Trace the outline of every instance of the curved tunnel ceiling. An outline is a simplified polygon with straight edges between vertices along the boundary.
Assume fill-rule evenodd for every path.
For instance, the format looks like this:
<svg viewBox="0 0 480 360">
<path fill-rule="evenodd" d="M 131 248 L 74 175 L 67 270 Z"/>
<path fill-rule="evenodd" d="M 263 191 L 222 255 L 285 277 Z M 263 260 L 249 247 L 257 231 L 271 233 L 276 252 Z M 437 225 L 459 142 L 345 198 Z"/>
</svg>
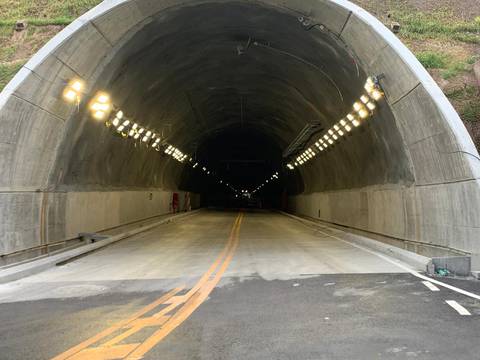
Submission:
<svg viewBox="0 0 480 360">
<path fill-rule="evenodd" d="M 282 181 L 277 191 L 287 188 L 293 211 L 329 221 L 394 237 L 471 251 L 480 247 L 475 241 L 480 225 L 479 157 L 471 139 L 453 108 L 426 71 L 394 35 L 369 14 L 345 0 L 170 1 L 132 0 L 128 1 L 106 1 L 70 25 L 37 54 L 19 73 L 0 95 L 0 121 L 4 154 L 1 161 L 10 171 L 0 178 L 0 186 L 13 193 L 19 190 L 28 193 L 44 213 L 50 211 L 56 238 L 59 225 L 74 234 L 77 225 L 68 225 L 77 205 L 69 195 L 98 191 L 121 197 L 121 191 L 184 190 L 198 192 L 210 190 L 213 185 L 196 171 L 164 154 L 152 151 L 112 134 L 112 130 L 91 118 L 87 104 L 98 90 L 108 91 L 115 104 L 130 118 L 158 132 L 164 140 L 203 163 L 236 186 L 252 188 L 261 179 L 279 170 Z M 293 171 L 288 171 L 282 154 L 308 124 L 318 129 L 304 145 L 308 146 L 352 110 L 352 105 L 363 94 L 366 78 L 378 75 L 385 94 L 370 118 L 332 149 Z M 78 108 L 62 101 L 61 95 L 66 83 L 76 76 L 86 81 L 87 89 Z M 37 192 L 59 192 L 58 197 L 37 199 Z M 464 217 L 457 211 L 459 202 L 468 204 L 469 213 Z M 26 228 L 15 213 L 8 222 Z M 457 243 L 450 235 L 457 228 L 463 235 Z M 49 216 L 42 215 L 31 221 L 35 226 Z M 121 201 L 112 203 L 119 212 Z"/>
<path fill-rule="evenodd" d="M 113 64 L 108 64 L 99 76 L 101 86 L 109 91 L 116 104 L 130 116 L 151 128 L 160 130 L 171 143 L 191 154 L 214 134 L 221 135 L 223 130 L 238 125 L 266 135 L 276 144 L 277 157 L 306 125 L 316 125 L 326 130 L 351 110 L 352 103 L 362 94 L 366 76 L 359 62 L 345 43 L 322 26 L 304 26 L 301 17 L 275 8 L 239 3 L 205 4 L 166 11 L 147 24 L 119 49 Z M 388 106 L 383 106 L 381 111 L 359 135 L 349 139 L 349 145 L 339 147 L 302 174 L 307 192 L 340 189 L 385 183 L 414 182 L 408 158 Z M 177 180 L 164 179 L 163 184 L 158 177 L 160 164 L 150 166 L 145 164 L 153 160 L 139 158 L 137 153 L 129 162 L 131 149 L 123 146 L 119 149 L 116 141 L 105 139 L 109 144 L 99 151 L 95 134 L 99 130 L 95 123 L 86 123 L 78 143 L 66 157 L 69 166 L 64 178 L 65 184 L 77 184 L 83 181 L 94 184 L 128 186 L 178 186 Z M 251 181 L 233 178 L 232 182 L 250 189 L 256 185 Z M 204 153 L 201 160 L 208 163 L 214 154 Z M 263 152 L 261 144 L 251 142 L 251 147 Z M 272 169 L 267 168 L 259 178 L 269 176 Z M 275 168 L 283 168 L 285 164 L 278 158 Z M 247 135 L 243 140 L 248 143 L 250 139 Z M 116 159 L 123 164 L 113 165 Z M 87 166 L 83 166 L 85 159 L 89 159 Z M 167 175 L 176 171 L 168 169 Z M 232 178 L 231 174 L 223 175 Z"/>
</svg>

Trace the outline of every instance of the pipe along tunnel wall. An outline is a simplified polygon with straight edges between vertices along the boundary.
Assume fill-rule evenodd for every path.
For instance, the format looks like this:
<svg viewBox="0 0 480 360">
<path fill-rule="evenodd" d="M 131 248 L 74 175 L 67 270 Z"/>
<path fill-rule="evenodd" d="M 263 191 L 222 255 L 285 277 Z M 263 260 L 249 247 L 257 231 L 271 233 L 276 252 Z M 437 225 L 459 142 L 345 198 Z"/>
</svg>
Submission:
<svg viewBox="0 0 480 360">
<path fill-rule="evenodd" d="M 206 192 L 214 186 L 188 164 L 178 162 L 162 152 L 149 151 L 112 134 L 112 130 L 91 118 L 87 104 L 98 90 L 105 90 L 128 116 L 159 132 L 169 143 L 213 166 L 221 166 L 222 153 L 239 160 L 248 150 L 267 169 L 245 168 L 230 181 L 250 186 L 273 169 L 280 169 L 281 184 L 288 189 L 289 206 L 293 212 L 389 237 L 476 254 L 480 254 L 480 168 L 478 152 L 457 114 L 436 84 L 408 50 L 380 22 L 355 5 L 343 0 L 270 0 L 244 1 L 154 0 L 106 1 L 65 28 L 26 64 L 0 95 L 0 188 L 0 254 L 6 254 L 75 237 L 79 232 L 96 231 L 168 211 L 172 191 Z M 353 103 L 363 94 L 366 77 L 382 74 L 380 82 L 385 95 L 370 119 L 327 152 L 290 172 L 285 167 L 281 154 L 306 124 L 316 124 L 327 130 L 351 111 Z M 75 77 L 86 81 L 85 93 L 78 107 L 61 99 L 66 84 Z M 237 153 L 228 149 L 235 142 Z M 474 268 L 480 267 L 474 255 Z"/>
</svg>

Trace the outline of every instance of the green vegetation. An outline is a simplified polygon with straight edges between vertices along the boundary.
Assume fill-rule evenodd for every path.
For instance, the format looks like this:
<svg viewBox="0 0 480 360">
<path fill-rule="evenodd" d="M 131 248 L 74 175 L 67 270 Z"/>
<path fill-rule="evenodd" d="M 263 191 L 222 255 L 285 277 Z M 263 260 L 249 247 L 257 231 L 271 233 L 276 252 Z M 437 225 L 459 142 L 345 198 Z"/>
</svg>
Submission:
<svg viewBox="0 0 480 360">
<path fill-rule="evenodd" d="M 476 19 L 470 22 L 454 19 L 450 12 L 446 11 L 438 11 L 426 14 L 426 13 L 414 11 L 408 11 L 401 9 L 393 12 L 394 18 L 402 24 L 401 35 L 407 38 L 414 39 L 433 39 L 454 40 L 467 43 L 480 44 L 480 20 Z"/>
<path fill-rule="evenodd" d="M 0 64 L 0 89 L 3 89 L 10 80 L 20 69 L 23 65 L 25 63 L 21 62 L 17 62 L 19 63 L 7 64 Z"/>
<path fill-rule="evenodd" d="M 462 60 L 455 60 L 450 56 L 446 54 L 439 53 L 432 51 L 421 51 L 416 54 L 418 59 L 426 69 L 442 69 L 441 74 L 442 78 L 446 80 L 454 77 L 464 72 L 471 71 L 473 65 L 479 57 L 475 56 L 471 56 L 466 59 Z"/>
<path fill-rule="evenodd" d="M 0 0 L 0 8 L 2 15 L 2 24 L 10 25 L 18 20 L 26 20 L 33 25 L 65 25 L 72 21 L 82 14 L 101 2 L 100 0 L 24 0 Z"/>
<path fill-rule="evenodd" d="M 475 122 L 480 121 L 480 101 L 477 100 L 480 94 L 480 90 L 474 86 L 466 86 L 461 89 L 457 89 L 447 92 L 446 95 L 454 104 L 457 104 L 457 108 L 460 116 L 466 122 Z"/>
<path fill-rule="evenodd" d="M 471 122 L 475 122 L 480 121 L 480 103 L 479 101 L 471 100 L 466 103 L 463 108 L 460 112 L 460 115 L 463 120 L 464 121 Z"/>
<path fill-rule="evenodd" d="M 463 72 L 468 71 L 467 63 L 465 62 L 453 62 L 441 73 L 442 77 L 443 78 L 447 80 L 452 78 L 458 75 Z"/>
<path fill-rule="evenodd" d="M 443 54 L 439 54 L 431 51 L 425 51 L 416 54 L 417 57 L 424 67 L 428 69 L 434 69 L 445 68 L 447 63 L 447 56 Z"/>
<path fill-rule="evenodd" d="M 467 86 L 461 89 L 457 89 L 447 92 L 446 95 L 449 98 L 453 100 L 462 100 L 470 98 L 476 95 L 478 91 L 475 86 Z"/>
<path fill-rule="evenodd" d="M 101 2 L 100 0 L 0 0 L 0 92 L 8 82 L 28 59 L 31 56 L 44 44 L 59 31 L 79 16 Z M 18 20 L 26 21 L 28 25 L 26 30 L 21 33 L 15 33 L 14 26 Z"/>
</svg>

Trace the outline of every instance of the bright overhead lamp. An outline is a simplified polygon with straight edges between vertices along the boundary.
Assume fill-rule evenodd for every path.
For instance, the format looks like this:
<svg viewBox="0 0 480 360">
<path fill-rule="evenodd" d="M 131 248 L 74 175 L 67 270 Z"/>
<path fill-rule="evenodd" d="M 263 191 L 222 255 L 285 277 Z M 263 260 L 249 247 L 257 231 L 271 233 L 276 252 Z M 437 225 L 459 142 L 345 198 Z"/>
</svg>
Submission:
<svg viewBox="0 0 480 360">
<path fill-rule="evenodd" d="M 63 97 L 65 101 L 72 103 L 76 102 L 76 104 L 80 102 L 83 90 L 84 90 L 85 84 L 83 80 L 76 78 L 74 78 L 68 83 L 63 92 Z"/>
<path fill-rule="evenodd" d="M 376 89 L 374 90 L 373 90 L 371 94 L 374 100 L 378 101 L 379 100 L 383 97 L 383 93 Z"/>
<path fill-rule="evenodd" d="M 357 112 L 362 109 L 363 106 L 362 105 L 360 102 L 355 102 L 353 105 L 354 110 Z"/>
<path fill-rule="evenodd" d="M 362 108 L 362 109 L 358 111 L 358 113 L 360 117 L 360 118 L 364 119 L 368 117 L 369 116 L 369 112 L 366 109 Z"/>
<path fill-rule="evenodd" d="M 112 106 L 109 95 L 103 92 L 98 92 L 92 100 L 91 100 L 89 108 L 93 117 L 98 120 L 105 120 L 108 116 L 112 110 Z"/>
</svg>

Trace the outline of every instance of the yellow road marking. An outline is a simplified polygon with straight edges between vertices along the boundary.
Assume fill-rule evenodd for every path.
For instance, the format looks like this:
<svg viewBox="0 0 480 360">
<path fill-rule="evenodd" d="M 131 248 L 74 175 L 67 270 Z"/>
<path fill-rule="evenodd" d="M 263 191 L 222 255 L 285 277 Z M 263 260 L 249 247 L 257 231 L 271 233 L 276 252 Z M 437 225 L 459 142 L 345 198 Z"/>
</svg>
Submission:
<svg viewBox="0 0 480 360">
<path fill-rule="evenodd" d="M 182 323 L 205 301 L 218 283 L 231 262 L 234 253 L 238 245 L 240 228 L 244 214 L 240 213 L 237 217 L 232 228 L 228 242 L 215 261 L 194 286 L 185 295 L 177 295 L 184 287 L 174 289 L 157 300 L 140 310 L 128 319 L 116 324 L 52 359 L 53 360 L 104 360 L 125 359 L 132 360 L 142 359 L 144 355 Z M 118 344 L 146 327 L 159 327 L 156 331 L 142 343 L 128 344 Z M 149 312 L 154 310 L 158 307 L 162 307 L 155 314 L 145 317 L 141 317 Z M 105 339 L 118 332 L 119 334 L 110 339 Z M 175 311 L 172 315 L 167 315 Z"/>
</svg>

